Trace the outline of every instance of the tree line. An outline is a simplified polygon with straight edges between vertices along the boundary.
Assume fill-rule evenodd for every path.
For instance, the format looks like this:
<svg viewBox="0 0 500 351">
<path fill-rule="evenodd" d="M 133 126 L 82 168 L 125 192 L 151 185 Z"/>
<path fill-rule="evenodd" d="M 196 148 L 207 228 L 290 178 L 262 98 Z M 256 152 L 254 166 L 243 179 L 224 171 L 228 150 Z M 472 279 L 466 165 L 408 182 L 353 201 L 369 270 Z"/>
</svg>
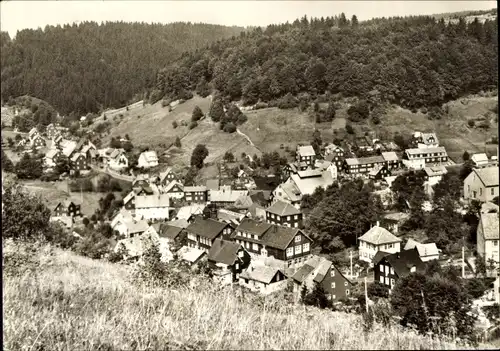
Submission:
<svg viewBox="0 0 500 351">
<path fill-rule="evenodd" d="M 59 26 L 47 26 L 43 29 L 26 29 L 18 32 L 13 40 L 7 32 L 2 32 L 0 38 L 2 88 L 1 95 L 3 101 L 22 95 L 30 95 L 45 100 L 63 114 L 96 112 L 103 108 L 124 106 L 132 99 L 139 100 L 143 97 L 144 88 L 154 83 L 156 71 L 180 57 L 182 52 L 202 47 L 218 39 L 231 37 L 240 33 L 244 28 L 204 24 L 181 23 L 159 24 L 108 22 L 99 24 L 95 22 Z"/>
<path fill-rule="evenodd" d="M 155 100 L 165 96 L 172 98 L 181 98 L 193 91 L 203 96 L 208 95 L 207 91 L 215 90 L 232 101 L 241 99 L 246 106 L 262 102 L 275 102 L 286 97 L 280 104 L 297 99 L 301 94 L 320 95 L 326 92 L 333 94 L 341 93 L 345 97 L 356 96 L 372 104 L 378 101 L 386 101 L 410 108 L 418 108 L 424 106 L 437 106 L 464 95 L 497 88 L 497 19 L 481 23 L 476 19 L 468 24 L 463 17 L 456 24 L 428 16 L 381 19 L 377 21 L 358 22 L 354 15 L 351 21 L 342 16 L 318 19 L 305 17 L 292 23 L 268 26 L 265 30 L 258 28 L 227 40 L 220 40 L 203 49 L 189 52 L 173 64 L 163 69 L 157 74 L 155 86 L 151 93 Z"/>
</svg>

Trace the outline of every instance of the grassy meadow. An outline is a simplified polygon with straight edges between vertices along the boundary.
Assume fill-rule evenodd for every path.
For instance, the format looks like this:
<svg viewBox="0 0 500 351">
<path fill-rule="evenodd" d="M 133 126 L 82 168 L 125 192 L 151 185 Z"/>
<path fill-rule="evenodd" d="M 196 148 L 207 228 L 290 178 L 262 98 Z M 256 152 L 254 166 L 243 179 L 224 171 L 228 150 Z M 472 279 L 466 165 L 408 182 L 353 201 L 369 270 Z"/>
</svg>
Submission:
<svg viewBox="0 0 500 351">
<path fill-rule="evenodd" d="M 4 309 L 4 346 L 6 350 L 83 350 L 232 349 L 396 349 L 466 349 L 470 347 L 419 335 L 396 326 L 385 328 L 376 324 L 370 332 L 364 332 L 361 316 L 300 306 L 285 306 L 279 297 L 260 298 L 236 289 L 219 289 L 196 278 L 192 287 L 174 289 L 146 288 L 131 283 L 129 277 L 130 267 L 89 259 L 46 246 L 24 253 L 24 247 L 3 241 L 4 261 L 3 301 Z M 21 260 L 11 261 L 12 254 Z"/>
</svg>

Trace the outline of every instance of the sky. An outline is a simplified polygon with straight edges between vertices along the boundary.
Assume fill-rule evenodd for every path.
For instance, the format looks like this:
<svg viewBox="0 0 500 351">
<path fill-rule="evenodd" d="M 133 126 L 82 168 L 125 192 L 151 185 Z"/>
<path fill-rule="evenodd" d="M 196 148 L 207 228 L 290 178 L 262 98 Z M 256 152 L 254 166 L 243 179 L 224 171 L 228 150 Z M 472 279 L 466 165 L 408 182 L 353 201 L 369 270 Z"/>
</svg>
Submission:
<svg viewBox="0 0 500 351">
<path fill-rule="evenodd" d="M 265 26 L 272 23 L 291 22 L 305 14 L 309 17 L 324 17 L 344 13 L 350 18 L 355 13 L 359 20 L 365 20 L 377 17 L 383 17 L 432 14 L 470 10 L 486 10 L 498 7 L 495 1 L 236 1 L 195 1 L 191 0 L 167 1 L 144 1 L 91 0 L 81 1 L 72 0 L 56 1 L 37 1 L 5 0 L 0 2 L 0 26 L 2 31 L 8 31 L 12 38 L 18 30 L 29 28 L 43 28 L 47 25 L 68 24 L 85 21 L 113 21 L 166 23 L 180 21 L 200 22 L 225 25 L 250 26 Z"/>
</svg>

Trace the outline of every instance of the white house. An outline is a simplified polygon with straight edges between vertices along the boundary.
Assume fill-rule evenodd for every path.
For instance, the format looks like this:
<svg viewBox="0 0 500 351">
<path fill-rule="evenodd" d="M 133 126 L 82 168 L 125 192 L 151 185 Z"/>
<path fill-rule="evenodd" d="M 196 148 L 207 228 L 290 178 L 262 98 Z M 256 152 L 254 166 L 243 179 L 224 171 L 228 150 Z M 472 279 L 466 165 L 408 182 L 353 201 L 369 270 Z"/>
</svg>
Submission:
<svg viewBox="0 0 500 351">
<path fill-rule="evenodd" d="M 108 167 L 112 169 L 117 171 L 128 168 L 129 164 L 128 165 L 128 160 L 123 149 L 117 149 L 113 150 L 109 157 L 108 163 Z"/>
<path fill-rule="evenodd" d="M 499 241 L 500 243 L 499 220 L 499 214 L 494 212 L 490 213 L 481 213 L 480 220 L 477 230 L 477 251 L 479 255 L 485 262 L 487 268 L 490 264 L 491 259 L 495 264 L 497 268 L 500 260 Z"/>
<path fill-rule="evenodd" d="M 286 288 L 286 277 L 282 269 L 263 265 L 251 265 L 239 275 L 239 284 L 250 289 L 251 290 L 266 295 Z"/>
<path fill-rule="evenodd" d="M 446 167 L 442 166 L 434 166 L 432 167 L 425 167 L 424 169 L 425 175 L 426 173 L 425 179 L 425 183 L 429 185 L 429 186 L 433 186 L 437 184 L 442 179 L 443 175 L 447 174 L 447 170 Z"/>
<path fill-rule="evenodd" d="M 136 196 L 135 201 L 135 213 L 136 217 L 148 220 L 168 220 L 169 218 L 170 203 L 168 194 L 161 194 L 157 195 Z"/>
<path fill-rule="evenodd" d="M 437 147 L 439 146 L 439 141 L 436 134 L 434 133 L 429 133 L 415 132 L 413 136 L 414 136 L 414 138 L 417 143 L 417 148 L 421 149 Z"/>
<path fill-rule="evenodd" d="M 175 180 L 171 182 L 168 185 L 163 188 L 163 192 L 167 194 L 172 198 L 181 199 L 184 197 L 184 188 L 183 184 Z"/>
<path fill-rule="evenodd" d="M 471 160 L 475 168 L 481 168 L 486 166 L 489 164 L 489 160 L 486 154 L 484 153 L 477 153 L 479 154 L 474 154 L 471 156 Z"/>
<path fill-rule="evenodd" d="M 371 264 L 373 258 L 378 251 L 383 251 L 389 253 L 393 253 L 400 252 L 401 248 L 400 248 L 402 240 L 394 235 L 384 228 L 380 227 L 378 223 L 358 239 L 359 243 L 359 258 L 360 260 Z"/>
<path fill-rule="evenodd" d="M 448 162 L 448 156 L 445 147 L 427 147 L 425 148 L 418 148 L 406 149 L 404 154 L 403 163 L 407 168 L 416 169 L 424 169 L 427 163 L 433 163 Z"/>
<path fill-rule="evenodd" d="M 138 159 L 138 167 L 145 168 L 149 168 L 153 167 L 158 166 L 158 157 L 156 153 L 156 151 L 145 151 L 140 154 L 140 155 Z"/>
<path fill-rule="evenodd" d="M 57 149 L 50 149 L 46 154 L 44 160 L 45 165 L 48 167 L 53 167 L 56 165 L 56 161 L 57 159 L 60 155 L 60 151 Z"/>
<path fill-rule="evenodd" d="M 424 262 L 432 260 L 439 260 L 439 250 L 435 243 L 422 244 L 412 239 L 409 239 L 404 248 L 404 250 L 410 250 L 416 248 L 421 260 Z"/>
<path fill-rule="evenodd" d="M 113 218 L 110 225 L 112 229 L 117 231 L 124 236 L 127 232 L 127 227 L 126 223 L 134 221 L 134 219 L 130 212 L 124 209 L 121 209 Z"/>
</svg>

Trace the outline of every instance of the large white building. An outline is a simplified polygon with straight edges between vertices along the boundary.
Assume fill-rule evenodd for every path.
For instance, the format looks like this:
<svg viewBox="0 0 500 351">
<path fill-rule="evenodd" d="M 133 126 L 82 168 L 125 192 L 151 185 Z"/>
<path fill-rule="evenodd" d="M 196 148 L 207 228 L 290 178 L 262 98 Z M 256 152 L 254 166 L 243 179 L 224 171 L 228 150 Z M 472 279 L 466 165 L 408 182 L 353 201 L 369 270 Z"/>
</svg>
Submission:
<svg viewBox="0 0 500 351">
<path fill-rule="evenodd" d="M 135 214 L 137 218 L 148 220 L 169 220 L 170 203 L 168 194 L 154 194 L 156 195 L 136 196 L 135 201 Z"/>
<path fill-rule="evenodd" d="M 138 159 L 138 167 L 146 169 L 158 166 L 158 159 L 157 155 L 155 151 L 145 151 L 140 154 L 140 155 Z"/>
<path fill-rule="evenodd" d="M 377 224 L 358 239 L 359 243 L 359 258 L 360 260 L 371 264 L 374 256 L 379 251 L 390 253 L 401 252 L 401 244 L 402 240 L 394 235 L 384 228 L 380 227 L 378 221 Z"/>
</svg>

